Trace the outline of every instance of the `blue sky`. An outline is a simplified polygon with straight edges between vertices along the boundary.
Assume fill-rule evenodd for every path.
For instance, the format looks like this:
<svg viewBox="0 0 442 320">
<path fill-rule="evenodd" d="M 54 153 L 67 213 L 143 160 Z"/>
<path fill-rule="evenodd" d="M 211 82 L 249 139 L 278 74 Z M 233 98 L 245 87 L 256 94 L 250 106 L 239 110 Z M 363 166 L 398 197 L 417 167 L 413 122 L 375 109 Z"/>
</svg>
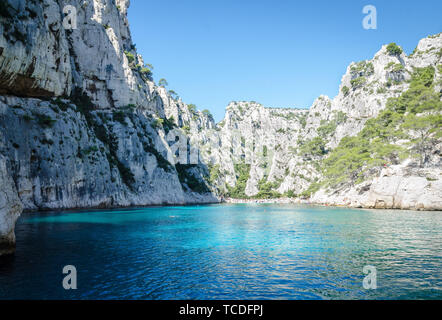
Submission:
<svg viewBox="0 0 442 320">
<path fill-rule="evenodd" d="M 129 19 L 133 40 L 146 63 L 152 63 L 155 81 L 166 78 L 170 88 L 177 92 L 186 103 L 194 103 L 201 109 L 210 109 L 218 122 L 223 118 L 226 106 L 231 101 L 253 100 L 269 107 L 309 107 L 317 96 L 324 94 L 334 97 L 338 93 L 340 80 L 350 62 L 372 58 L 383 44 L 394 42 L 402 46 L 407 54 L 411 53 L 420 39 L 432 34 L 442 32 L 442 0 L 409 1 L 405 0 L 341 0 L 337 1 L 253 0 L 132 0 L 129 12 Z M 372 4 L 377 7 L 377 30 L 366 30 L 362 28 L 363 6 Z"/>
</svg>

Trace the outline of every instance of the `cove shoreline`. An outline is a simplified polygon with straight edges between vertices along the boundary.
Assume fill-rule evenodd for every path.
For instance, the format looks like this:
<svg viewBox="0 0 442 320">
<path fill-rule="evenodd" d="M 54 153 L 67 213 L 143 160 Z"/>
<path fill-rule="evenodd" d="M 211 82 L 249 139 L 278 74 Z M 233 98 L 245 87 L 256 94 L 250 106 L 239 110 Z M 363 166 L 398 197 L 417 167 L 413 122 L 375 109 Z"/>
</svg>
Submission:
<svg viewBox="0 0 442 320">
<path fill-rule="evenodd" d="M 261 199 L 237 199 L 228 198 L 224 199 L 224 203 L 235 204 L 292 204 L 314 206 L 342 208 L 357 209 L 383 210 L 389 210 L 412 211 L 437 211 L 442 212 L 442 209 L 438 208 L 431 209 L 427 208 L 417 209 L 419 208 L 409 208 L 387 207 L 366 206 L 360 205 L 347 205 L 331 204 L 309 201 L 311 200 L 296 198 L 283 198 Z"/>
<path fill-rule="evenodd" d="M 442 212 L 442 209 L 412 209 L 390 208 L 382 208 L 358 206 L 331 204 L 313 202 L 306 199 L 294 198 L 282 198 L 260 199 L 244 199 L 224 198 L 217 202 L 186 203 L 176 203 L 139 205 L 117 206 L 98 206 L 84 207 L 62 208 L 50 208 L 26 209 L 22 211 L 21 215 L 28 214 L 58 212 L 72 212 L 90 210 L 98 211 L 105 210 L 115 210 L 119 209 L 126 210 L 141 208 L 151 208 L 174 207 L 185 207 L 224 204 L 257 204 L 261 205 L 278 204 L 286 204 L 322 207 L 355 209 L 376 210 L 386 210 L 409 211 L 437 211 Z"/>
</svg>

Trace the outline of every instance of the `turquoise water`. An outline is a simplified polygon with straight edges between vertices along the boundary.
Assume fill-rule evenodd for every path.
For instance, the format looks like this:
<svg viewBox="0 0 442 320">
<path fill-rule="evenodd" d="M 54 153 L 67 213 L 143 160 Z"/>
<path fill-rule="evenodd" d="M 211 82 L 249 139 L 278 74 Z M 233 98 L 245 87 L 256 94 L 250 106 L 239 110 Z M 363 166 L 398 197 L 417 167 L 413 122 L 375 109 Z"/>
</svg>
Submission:
<svg viewBox="0 0 442 320">
<path fill-rule="evenodd" d="M 442 299 L 442 212 L 379 211 L 276 205 L 209 205 L 211 206 L 160 207 L 102 211 L 65 212 L 23 215 L 16 226 L 17 250 L 15 257 L 0 260 L 0 299 Z M 66 291 L 62 286 L 64 265 L 74 265 L 77 269 L 78 289 Z M 377 290 L 365 290 L 361 284 L 365 275 L 362 270 L 367 264 L 377 268 Z"/>
</svg>

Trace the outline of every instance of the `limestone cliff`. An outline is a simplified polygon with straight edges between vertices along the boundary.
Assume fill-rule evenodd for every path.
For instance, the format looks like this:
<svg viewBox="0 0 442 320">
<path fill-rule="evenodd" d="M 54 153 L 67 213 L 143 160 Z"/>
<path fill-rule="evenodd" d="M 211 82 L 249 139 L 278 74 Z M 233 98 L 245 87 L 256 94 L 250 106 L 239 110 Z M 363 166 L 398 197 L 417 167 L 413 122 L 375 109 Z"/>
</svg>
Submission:
<svg viewBox="0 0 442 320">
<path fill-rule="evenodd" d="M 12 162 L 12 173 L 25 209 L 36 209 L 204 202 L 217 201 L 208 188 L 203 177 L 207 170 L 203 164 L 198 160 L 189 174 L 185 168 L 175 168 L 171 149 L 166 134 L 175 124 L 163 123 L 166 118 L 165 109 L 175 102 L 165 90 L 152 82 L 152 72 L 137 53 L 131 39 L 127 17 L 128 0 L 62 1 L 10 1 L 2 3 L 0 47 L 0 93 L 5 94 L 0 100 L 0 125 L 2 129 L 0 152 Z M 197 193 L 185 183 L 186 178 L 198 186 Z M 75 23 L 67 18 L 75 10 Z"/>
</svg>

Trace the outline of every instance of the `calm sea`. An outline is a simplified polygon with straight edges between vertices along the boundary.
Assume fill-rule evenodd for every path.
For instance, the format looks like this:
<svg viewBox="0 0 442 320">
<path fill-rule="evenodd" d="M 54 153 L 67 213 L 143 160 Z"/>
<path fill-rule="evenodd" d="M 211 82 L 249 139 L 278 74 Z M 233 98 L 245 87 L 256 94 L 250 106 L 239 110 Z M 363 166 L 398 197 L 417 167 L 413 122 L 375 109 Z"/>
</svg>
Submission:
<svg viewBox="0 0 442 320">
<path fill-rule="evenodd" d="M 442 212 L 379 211 L 281 205 L 206 205 L 202 206 L 137 208 L 124 210 L 61 212 L 23 214 L 16 226 L 17 248 L 16 256 L 0 260 L 0 299 L 442 299 Z M 77 290 L 65 290 L 62 285 L 65 265 L 75 266 L 77 273 Z M 374 266 L 377 289 L 363 289 L 364 266 Z"/>
</svg>

